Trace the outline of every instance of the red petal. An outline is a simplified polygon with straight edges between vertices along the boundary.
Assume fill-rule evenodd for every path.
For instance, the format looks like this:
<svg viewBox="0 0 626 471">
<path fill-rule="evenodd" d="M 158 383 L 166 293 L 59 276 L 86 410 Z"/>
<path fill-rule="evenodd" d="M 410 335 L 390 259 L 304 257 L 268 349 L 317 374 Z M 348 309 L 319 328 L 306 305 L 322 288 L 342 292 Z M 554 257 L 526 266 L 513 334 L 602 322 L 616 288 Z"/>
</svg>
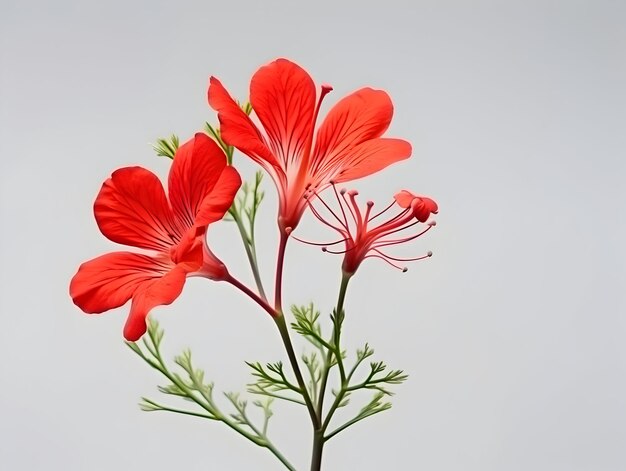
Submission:
<svg viewBox="0 0 626 471">
<path fill-rule="evenodd" d="M 408 158 L 411 154 L 411 145 L 406 141 L 398 139 L 379 138 L 367 141 L 352 149 L 342 157 L 342 164 L 337 173 L 331 177 L 336 183 L 357 179 L 375 173 L 396 162 Z"/>
<path fill-rule="evenodd" d="M 415 201 L 412 205 L 413 211 L 414 216 L 421 222 L 426 222 L 431 214 L 437 214 L 438 210 L 438 207 L 435 201 L 427 197 L 418 197 L 419 203 Z"/>
<path fill-rule="evenodd" d="M 171 304 L 181 294 L 186 278 L 187 272 L 180 266 L 176 266 L 162 277 L 147 283 L 139 289 L 133 297 L 131 308 L 127 321 L 124 328 L 124 337 L 129 341 L 136 341 L 147 331 L 146 318 L 152 308 L 158 306 Z"/>
<path fill-rule="evenodd" d="M 205 196 L 199 207 L 196 217 L 195 224 L 198 227 L 206 226 L 211 223 L 220 220 L 229 209 L 238 190 L 241 185 L 241 177 L 234 167 L 228 165 L 222 172 L 219 178 L 211 192 Z"/>
<path fill-rule="evenodd" d="M 394 194 L 394 198 L 398 205 L 403 208 L 407 208 L 410 207 L 411 203 L 417 196 L 407 190 L 402 190 L 395 195 Z"/>
<path fill-rule="evenodd" d="M 225 154 L 215 142 L 205 134 L 197 133 L 193 138 L 180 147 L 177 151 L 169 174 L 168 185 L 169 198 L 175 215 L 178 219 L 181 227 L 188 228 L 193 226 L 201 204 L 205 198 L 214 188 L 222 172 L 227 164 Z"/>
<path fill-rule="evenodd" d="M 413 216 L 421 222 L 425 222 L 429 218 L 431 214 L 437 214 L 438 210 L 438 206 L 436 202 L 430 198 L 422 196 L 415 195 L 407 190 L 402 190 L 393 197 L 401 208 L 412 208 Z"/>
<path fill-rule="evenodd" d="M 252 77 L 250 87 L 250 100 L 253 108 L 267 133 L 273 152 L 282 161 L 284 170 L 291 164 L 296 165 L 300 162 L 303 152 L 311 151 L 307 147 L 311 143 L 316 94 L 314 82 L 306 71 L 296 64 L 285 59 L 279 59 L 261 68 Z"/>
<path fill-rule="evenodd" d="M 172 267 L 172 263 L 162 259 L 158 259 L 145 255 L 126 252 L 115 252 L 106 254 L 86 262 L 81 265 L 70 283 L 70 295 L 77 306 L 87 313 L 101 313 L 121 306 L 126 303 L 141 286 L 156 278 L 160 277 Z"/>
<path fill-rule="evenodd" d="M 112 241 L 127 245 L 154 250 L 167 250 L 173 243 L 173 239 L 180 235 L 173 222 L 172 212 L 170 208 L 161 183 L 157 176 L 142 167 L 126 167 L 115 171 L 110 178 L 106 180 L 94 204 L 94 214 L 101 232 Z"/>
<path fill-rule="evenodd" d="M 234 146 L 273 173 L 273 168 L 281 168 L 280 164 L 267 146 L 263 137 L 255 125 L 232 98 L 217 78 L 211 76 L 208 94 L 209 105 L 218 112 L 218 118 L 220 122 L 220 131 L 222 139 L 228 144 Z"/>
<path fill-rule="evenodd" d="M 364 142 L 381 136 L 390 124 L 393 114 L 393 104 L 385 91 L 368 88 L 363 88 L 345 97 L 333 107 L 320 127 L 317 134 L 313 160 L 315 166 L 313 172 L 323 172 L 329 169 L 344 165 L 343 160 L 347 158 L 353 148 Z"/>
</svg>

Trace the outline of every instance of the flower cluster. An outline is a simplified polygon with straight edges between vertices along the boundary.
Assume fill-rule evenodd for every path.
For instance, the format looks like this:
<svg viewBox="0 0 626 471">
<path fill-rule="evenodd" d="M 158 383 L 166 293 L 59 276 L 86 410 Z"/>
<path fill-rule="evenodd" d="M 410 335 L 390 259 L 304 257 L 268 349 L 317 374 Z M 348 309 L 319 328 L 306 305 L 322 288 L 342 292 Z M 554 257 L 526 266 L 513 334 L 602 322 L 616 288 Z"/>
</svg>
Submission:
<svg viewBox="0 0 626 471">
<path fill-rule="evenodd" d="M 438 210 L 432 199 L 403 191 L 396 194 L 390 206 L 374 215 L 371 201 L 362 212 L 356 202 L 357 191 L 337 190 L 335 185 L 371 175 L 411 155 L 411 145 L 405 140 L 383 136 L 392 119 L 394 105 L 386 92 L 369 88 L 359 89 L 337 102 L 320 124 L 316 126 L 322 101 L 333 89 L 323 84 L 318 91 L 309 74 L 297 64 L 285 59 L 278 59 L 257 70 L 250 81 L 250 103 L 253 116 L 241 108 L 216 77 L 209 78 L 208 101 L 219 118 L 219 134 L 212 137 L 200 132 L 176 150 L 167 182 L 167 195 L 157 176 L 140 166 L 117 169 L 104 183 L 95 201 L 94 214 L 101 232 L 111 241 L 144 250 L 140 252 L 113 251 L 82 264 L 70 283 L 70 294 L 75 304 L 87 313 L 100 313 L 133 301 L 123 335 L 130 341 L 138 340 L 146 331 L 146 317 L 154 306 L 170 304 L 180 295 L 187 277 L 194 276 L 231 283 L 249 295 L 273 316 L 282 315 L 280 289 L 285 245 L 307 208 L 325 224 L 339 232 L 342 239 L 323 248 L 327 252 L 344 254 L 343 273 L 352 276 L 365 258 L 380 258 L 396 266 L 396 262 L 420 259 L 402 259 L 388 255 L 384 248 L 411 240 L 428 231 L 434 222 L 408 237 L 397 234 L 425 221 Z M 273 180 L 278 192 L 278 226 L 282 242 L 278 255 L 275 305 L 270 305 L 262 291 L 258 294 L 235 279 L 208 246 L 206 236 L 208 227 L 222 218 L 231 209 L 241 181 L 238 171 L 229 164 L 224 149 L 238 149 L 262 167 Z M 341 210 L 334 212 L 321 195 L 331 186 Z M 394 205 L 402 210 L 384 222 L 375 224 Z M 321 203 L 330 216 L 324 216 L 316 206 Z M 343 250 L 328 248 L 339 242 L 344 244 Z"/>
</svg>

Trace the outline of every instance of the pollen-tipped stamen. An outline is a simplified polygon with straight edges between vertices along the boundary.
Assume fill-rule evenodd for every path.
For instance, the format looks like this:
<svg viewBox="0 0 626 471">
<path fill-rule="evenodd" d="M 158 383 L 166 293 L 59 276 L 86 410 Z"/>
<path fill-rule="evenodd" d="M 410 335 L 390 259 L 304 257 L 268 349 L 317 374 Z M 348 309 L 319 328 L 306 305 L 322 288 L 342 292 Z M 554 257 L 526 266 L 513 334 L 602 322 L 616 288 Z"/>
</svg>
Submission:
<svg viewBox="0 0 626 471">
<path fill-rule="evenodd" d="M 374 221 L 373 220 L 386 212 L 393 207 L 396 203 L 395 201 L 392 201 L 389 205 L 379 212 L 373 216 L 368 219 L 368 222 Z"/>
<path fill-rule="evenodd" d="M 406 258 L 398 257 L 394 257 L 384 253 L 383 252 L 379 250 L 374 248 L 372 250 L 383 257 L 396 261 L 401 262 L 417 261 L 432 257 L 432 251 L 429 251 L 424 255 L 416 257 Z"/>
<path fill-rule="evenodd" d="M 338 192 L 336 188 L 336 185 L 334 181 L 330 181 L 331 184 L 335 195 L 342 213 L 344 225 L 348 230 L 348 223 L 345 211 L 341 202 L 341 200 Z"/>
<path fill-rule="evenodd" d="M 328 242 L 320 243 L 314 242 L 299 238 L 295 236 L 291 235 L 291 239 L 292 238 L 298 241 L 309 245 L 326 247 L 329 246 L 335 245 L 346 241 L 348 239 L 340 239 L 336 241 L 332 242 Z"/>
<path fill-rule="evenodd" d="M 339 217 L 333 210 L 318 193 L 313 191 L 313 195 L 319 200 L 339 223 L 339 224 L 343 226 L 346 231 L 350 230 L 347 224 L 348 221 L 342 221 Z M 313 208 L 309 198 L 305 196 L 309 204 L 309 207 Z M 321 221 L 326 223 L 325 219 Z M 344 214 L 344 220 L 345 220 L 345 212 Z M 335 227 L 328 224 L 331 227 Z M 343 207 L 342 210 L 343 213 Z M 340 206 L 341 208 L 341 203 Z"/>
<path fill-rule="evenodd" d="M 380 240 L 374 243 L 373 245 L 375 248 L 388 246 L 395 245 L 413 240 L 419 237 L 427 232 L 434 227 L 434 224 L 429 224 L 426 229 L 416 234 L 404 238 L 388 240 Z M 392 232 L 397 232 L 405 229 L 411 226 L 406 226 L 406 227 L 394 231 Z M 417 222 L 411 225 L 415 225 Z"/>
<path fill-rule="evenodd" d="M 357 190 L 351 190 L 341 189 L 340 194 L 350 213 L 356 227 L 356 233 L 360 232 L 363 227 L 363 221 L 362 216 L 360 210 L 356 201 L 356 196 L 359 194 Z M 345 197 L 347 193 L 350 201 Z M 341 200 L 339 203 L 341 204 Z"/>
<path fill-rule="evenodd" d="M 364 257 L 364 259 L 369 258 L 376 258 L 380 259 L 384 261 L 393 267 L 400 270 L 404 272 L 408 271 L 408 269 L 409 268 L 400 266 L 392 262 L 387 258 L 383 256 L 376 254 L 369 254 Z"/>
<path fill-rule="evenodd" d="M 338 251 L 329 250 L 328 247 L 322 247 L 322 251 L 326 253 L 335 254 L 344 254 L 354 249 L 354 247 L 351 247 L 344 250 Z"/>
<path fill-rule="evenodd" d="M 295 188 L 301 188 L 309 173 L 312 169 L 309 168 L 310 166 L 311 153 L 313 145 L 313 140 L 315 132 L 315 127 L 321 104 L 325 96 L 333 89 L 332 86 L 325 84 L 321 86 L 321 93 L 316 106 L 311 122 L 311 128 L 309 138 L 299 163 L 298 162 L 299 167 L 294 184 Z M 314 175 L 314 172 L 310 173 Z"/>
<path fill-rule="evenodd" d="M 369 217 L 372 209 L 374 205 L 373 201 L 370 200 L 366 202 L 366 204 L 367 208 L 363 218 L 363 230 L 367 230 L 367 225 L 369 221 Z"/>
<path fill-rule="evenodd" d="M 341 233 L 345 233 L 347 231 L 343 229 L 334 225 L 324 218 L 313 205 L 310 201 L 310 199 L 306 198 L 307 203 L 313 214 L 316 218 L 328 226 L 336 230 Z M 341 224 L 341 222 L 337 217 L 331 210 L 331 212 L 338 220 Z"/>
</svg>

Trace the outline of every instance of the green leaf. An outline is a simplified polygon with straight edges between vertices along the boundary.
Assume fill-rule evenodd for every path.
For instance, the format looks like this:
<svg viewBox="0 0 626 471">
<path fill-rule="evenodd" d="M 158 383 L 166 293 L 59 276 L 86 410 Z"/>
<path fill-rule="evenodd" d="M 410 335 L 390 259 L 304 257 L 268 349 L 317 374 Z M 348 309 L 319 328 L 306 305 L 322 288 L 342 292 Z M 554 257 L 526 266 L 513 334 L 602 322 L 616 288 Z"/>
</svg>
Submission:
<svg viewBox="0 0 626 471">
<path fill-rule="evenodd" d="M 173 134 L 168 138 L 163 138 L 157 139 L 157 143 L 152 145 L 152 146 L 157 155 L 173 159 L 178 148 L 180 143 L 178 136 Z"/>
<path fill-rule="evenodd" d="M 141 410 L 144 411 L 148 412 L 157 411 L 163 410 L 163 409 L 160 405 L 153 401 L 145 397 L 141 397 L 141 401 L 139 404 Z"/>
<path fill-rule="evenodd" d="M 292 305 L 291 310 L 296 322 L 291 323 L 291 327 L 298 333 L 319 349 L 325 348 L 332 349 L 331 347 L 322 336 L 322 330 L 318 320 L 320 316 L 320 312 L 315 309 L 313 303 L 306 306 L 300 306 Z"/>
</svg>

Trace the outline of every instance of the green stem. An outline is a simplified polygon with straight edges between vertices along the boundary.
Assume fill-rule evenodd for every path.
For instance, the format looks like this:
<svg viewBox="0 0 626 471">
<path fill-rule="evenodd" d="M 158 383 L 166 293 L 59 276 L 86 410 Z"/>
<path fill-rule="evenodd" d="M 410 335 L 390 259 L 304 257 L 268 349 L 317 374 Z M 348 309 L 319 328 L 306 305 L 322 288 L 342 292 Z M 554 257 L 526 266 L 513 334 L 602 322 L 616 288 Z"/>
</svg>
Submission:
<svg viewBox="0 0 626 471">
<path fill-rule="evenodd" d="M 323 431 L 319 430 L 315 430 L 314 432 L 313 449 L 310 470 L 313 471 L 321 471 L 322 456 L 323 448 L 325 440 Z"/>
<path fill-rule="evenodd" d="M 290 339 L 287 325 L 284 316 L 282 314 L 274 319 L 278 328 L 286 350 L 299 387 L 311 419 L 314 429 L 318 429 L 320 420 L 316 414 L 315 409 L 308 393 L 305 382 L 303 377 Z"/>
<path fill-rule="evenodd" d="M 281 229 L 278 249 L 275 282 L 275 304 L 274 309 L 278 315 L 274 319 L 278 328 L 292 368 L 302 395 L 307 407 L 314 429 L 318 429 L 321 419 L 317 415 L 309 394 L 296 357 L 282 309 L 282 287 L 284 263 L 286 247 L 288 240 L 288 234 Z"/>
<path fill-rule="evenodd" d="M 272 317 L 275 318 L 281 315 L 269 305 L 265 298 L 263 298 L 255 293 L 253 291 L 238 280 L 230 275 L 224 280 L 237 288 L 252 299 Z"/>
<path fill-rule="evenodd" d="M 290 402 L 297 404 L 306 406 L 305 402 L 298 399 L 288 397 L 277 394 L 263 390 L 263 392 L 257 392 L 253 390 L 248 390 L 253 394 L 258 394 Z"/>
<path fill-rule="evenodd" d="M 239 231 L 254 278 L 258 290 L 261 297 L 265 300 L 267 299 L 263 286 L 258 267 L 258 263 L 256 253 L 253 229 L 252 230 L 252 235 L 249 236 L 238 211 L 234 205 L 232 206 L 236 209 L 231 210 L 231 215 L 236 223 Z"/>
<path fill-rule="evenodd" d="M 320 420 L 323 416 L 324 399 L 333 355 L 335 356 L 340 370 L 341 384 L 342 391 L 346 385 L 346 377 L 341 356 L 340 335 L 340 329 L 336 328 L 339 324 L 337 321 L 333 327 L 332 341 L 333 343 L 333 349 L 329 349 L 327 355 L 324 365 L 324 369 L 320 387 L 316 413 Z M 328 417 L 324 424 L 314 431 L 314 437 L 311 464 L 311 471 L 319 471 L 321 468 L 323 449 L 325 442 L 324 434 L 330 420 Z M 335 316 L 343 316 L 344 303 L 348 284 L 351 276 L 343 274 L 339 291 L 338 299 L 335 311 Z M 336 408 L 331 409 L 330 415 Z"/>
<path fill-rule="evenodd" d="M 329 349 L 326 359 L 322 380 L 319 393 L 319 400 L 317 406 L 318 417 L 322 417 L 325 392 L 327 384 L 330 368 L 329 366 L 331 362 L 334 353 L 333 350 Z M 338 315 L 343 309 L 347 287 L 350 277 L 345 275 L 342 278 L 339 293 L 336 309 L 336 315 Z M 339 344 L 340 336 L 340 332 L 337 332 L 334 326 L 332 336 L 334 345 L 333 349 L 335 349 L 338 366 L 340 361 L 342 366 L 341 349 Z M 342 383 L 345 379 L 345 370 L 342 375 Z"/>
<path fill-rule="evenodd" d="M 266 415 L 262 433 L 256 426 L 254 426 L 248 418 L 244 410 L 240 411 L 242 417 L 246 423 L 257 436 L 263 440 L 262 446 L 266 447 L 270 451 L 291 471 L 297 471 L 289 462 L 274 446 L 266 435 L 268 421 L 269 419 Z"/>
<path fill-rule="evenodd" d="M 219 421 L 221 420 L 214 416 L 197 412 L 190 411 L 169 407 L 157 404 L 158 408 L 154 411 L 165 411 L 170 412 L 202 418 L 212 420 Z"/>
<path fill-rule="evenodd" d="M 376 411 L 369 415 L 355 417 L 339 427 L 324 437 L 324 441 L 327 441 L 342 431 L 346 429 L 352 425 L 364 419 L 383 411 L 382 409 Z"/>
<path fill-rule="evenodd" d="M 277 256 L 277 261 L 275 277 L 275 289 L 274 306 L 277 311 L 282 312 L 282 282 L 283 274 L 284 262 L 286 247 L 288 239 L 288 235 L 281 229 L 280 235 L 278 251 Z"/>
<path fill-rule="evenodd" d="M 275 457 L 285 465 L 285 467 L 291 471 L 297 471 L 295 467 L 273 446 L 270 442 L 267 442 L 266 447 L 271 453 L 275 455 Z"/>
</svg>

